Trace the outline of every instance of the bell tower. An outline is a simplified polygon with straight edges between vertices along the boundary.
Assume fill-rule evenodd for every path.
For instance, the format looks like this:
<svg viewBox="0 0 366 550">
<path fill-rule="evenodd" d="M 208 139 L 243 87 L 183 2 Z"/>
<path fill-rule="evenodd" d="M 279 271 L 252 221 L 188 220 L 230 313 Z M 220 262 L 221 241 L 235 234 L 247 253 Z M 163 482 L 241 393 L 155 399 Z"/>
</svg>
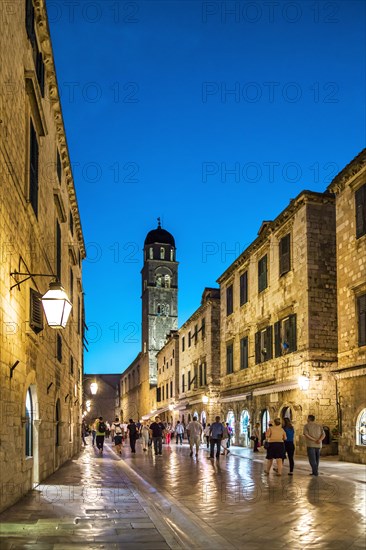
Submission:
<svg viewBox="0 0 366 550">
<path fill-rule="evenodd" d="M 147 234 L 144 244 L 144 264 L 141 272 L 142 276 L 142 353 L 148 355 L 150 386 L 157 384 L 157 367 L 156 354 L 165 344 L 166 335 L 172 330 L 177 330 L 178 326 L 178 264 L 176 258 L 175 238 L 167 231 L 161 227 L 160 218 L 158 218 L 158 227 Z"/>
</svg>

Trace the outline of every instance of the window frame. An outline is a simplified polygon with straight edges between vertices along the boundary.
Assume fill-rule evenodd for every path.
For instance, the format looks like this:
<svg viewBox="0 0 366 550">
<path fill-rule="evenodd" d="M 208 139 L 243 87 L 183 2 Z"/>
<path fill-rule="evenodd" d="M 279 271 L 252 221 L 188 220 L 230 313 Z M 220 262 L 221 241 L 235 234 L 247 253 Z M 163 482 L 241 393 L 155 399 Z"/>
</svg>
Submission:
<svg viewBox="0 0 366 550">
<path fill-rule="evenodd" d="M 247 270 L 242 273 L 241 273 L 239 281 L 240 291 L 240 306 L 241 306 L 245 305 L 248 301 L 248 270 Z"/>
<path fill-rule="evenodd" d="M 291 233 L 288 233 L 282 237 L 279 242 L 279 277 L 283 276 L 291 270 Z"/>
<path fill-rule="evenodd" d="M 226 344 L 226 375 L 233 374 L 234 370 L 234 349 L 233 342 Z"/>
<path fill-rule="evenodd" d="M 266 252 L 258 261 L 258 293 L 259 293 L 263 292 L 267 287 L 268 289 L 268 255 Z"/>
<path fill-rule="evenodd" d="M 231 283 L 230 285 L 226 287 L 226 315 L 228 316 L 232 314 L 234 309 L 233 290 L 233 284 Z"/>
<path fill-rule="evenodd" d="M 248 336 L 243 336 L 240 340 L 240 370 L 244 370 L 248 368 L 249 364 L 249 340 Z"/>
</svg>

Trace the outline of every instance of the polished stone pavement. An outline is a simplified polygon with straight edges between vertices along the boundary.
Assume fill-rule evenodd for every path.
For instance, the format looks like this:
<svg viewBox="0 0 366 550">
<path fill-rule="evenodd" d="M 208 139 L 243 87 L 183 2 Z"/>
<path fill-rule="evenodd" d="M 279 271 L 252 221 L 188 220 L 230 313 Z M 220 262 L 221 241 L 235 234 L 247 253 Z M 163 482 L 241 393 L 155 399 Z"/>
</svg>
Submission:
<svg viewBox="0 0 366 550">
<path fill-rule="evenodd" d="M 121 457 L 116 455 L 108 442 L 101 458 L 90 444 L 73 460 L 69 462 L 15 505 L 0 515 L 0 550 L 32 548 L 37 549 L 141 549 L 151 550 L 205 548 L 225 550 L 234 549 L 318 549 L 325 550 L 366 549 L 366 471 L 365 466 L 339 462 L 333 457 L 321 458 L 320 477 L 309 476 L 310 471 L 306 458 L 296 457 L 295 476 L 289 477 L 286 461 L 282 478 L 272 473 L 268 476 L 263 474 L 264 456 L 260 453 L 254 455 L 250 450 L 233 447 L 228 457 L 221 456 L 219 461 L 207 459 L 207 450 L 202 446 L 197 457 L 189 457 L 189 446 L 164 445 L 162 457 L 153 457 L 151 451 L 143 453 L 139 443 L 134 456 L 126 445 Z"/>
</svg>

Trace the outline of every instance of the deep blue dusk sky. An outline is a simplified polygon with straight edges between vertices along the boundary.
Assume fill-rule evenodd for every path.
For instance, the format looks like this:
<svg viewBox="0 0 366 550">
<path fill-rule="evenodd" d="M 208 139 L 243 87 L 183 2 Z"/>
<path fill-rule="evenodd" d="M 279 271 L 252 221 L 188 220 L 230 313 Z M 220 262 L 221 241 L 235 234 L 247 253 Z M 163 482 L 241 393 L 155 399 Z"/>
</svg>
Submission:
<svg viewBox="0 0 366 550">
<path fill-rule="evenodd" d="M 216 279 L 255 237 L 263 219 L 274 219 L 303 188 L 323 192 L 334 176 L 365 146 L 365 3 L 361 1 L 230 2 L 172 1 L 47 0 L 52 40 L 66 130 L 88 256 L 83 267 L 89 347 L 85 357 L 85 372 L 122 372 L 140 350 L 142 245 L 147 232 L 157 226 L 156 219 L 160 215 L 164 226 L 176 239 L 179 268 L 179 327 L 199 305 L 204 286 L 216 286 Z"/>
</svg>

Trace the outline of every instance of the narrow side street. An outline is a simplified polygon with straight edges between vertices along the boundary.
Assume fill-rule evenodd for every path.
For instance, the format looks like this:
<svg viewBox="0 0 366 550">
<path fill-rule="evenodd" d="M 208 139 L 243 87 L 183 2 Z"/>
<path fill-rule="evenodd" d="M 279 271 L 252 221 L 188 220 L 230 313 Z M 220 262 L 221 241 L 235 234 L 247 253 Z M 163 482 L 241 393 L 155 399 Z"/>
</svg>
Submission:
<svg viewBox="0 0 366 550">
<path fill-rule="evenodd" d="M 210 548 L 256 550 L 270 544 L 271 548 L 312 549 L 365 549 L 366 477 L 364 466 L 336 461 L 333 457 L 321 459 L 321 474 L 318 478 L 310 477 L 306 458 L 297 458 L 294 477 L 289 477 L 286 462 L 283 477 L 263 475 L 264 455 L 255 456 L 247 449 L 233 447 L 228 457 L 221 456 L 220 461 L 208 461 L 206 449 L 202 445 L 198 457 L 190 458 L 187 444 L 164 446 L 162 457 L 153 457 L 150 451 L 144 454 L 139 444 L 136 455 L 132 455 L 128 446 L 124 447 L 122 458 L 115 455 L 111 443 L 107 442 L 103 457 L 89 444 L 76 459 L 69 462 L 15 505 L 0 515 L 2 550 L 30 548 L 42 549 L 100 548 L 127 549 Z"/>
</svg>

